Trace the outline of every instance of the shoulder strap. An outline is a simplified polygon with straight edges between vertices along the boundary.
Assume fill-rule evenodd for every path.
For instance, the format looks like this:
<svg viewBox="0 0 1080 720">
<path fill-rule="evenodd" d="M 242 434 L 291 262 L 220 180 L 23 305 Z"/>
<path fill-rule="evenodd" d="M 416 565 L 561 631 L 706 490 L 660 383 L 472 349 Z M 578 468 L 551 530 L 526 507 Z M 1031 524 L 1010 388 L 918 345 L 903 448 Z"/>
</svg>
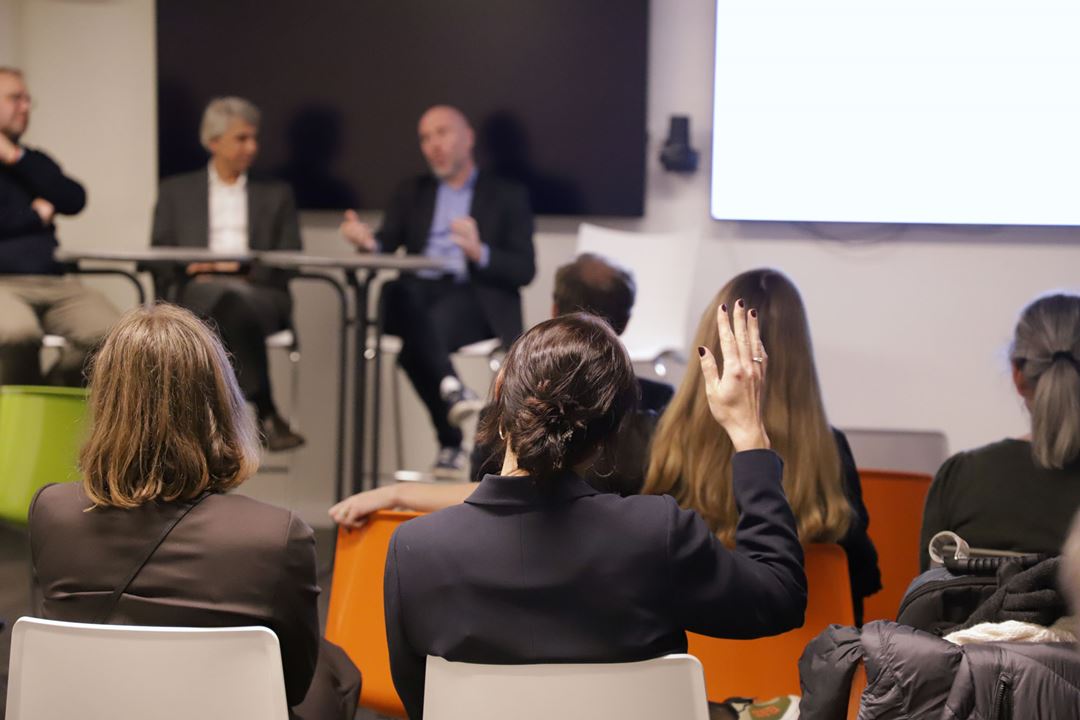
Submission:
<svg viewBox="0 0 1080 720">
<path fill-rule="evenodd" d="M 93 622 L 99 624 L 105 623 L 113 611 L 121 596 L 128 588 L 135 578 L 165 539 L 186 515 L 207 497 L 210 493 L 204 493 L 188 503 L 174 519 L 167 523 L 161 533 L 146 548 L 138 563 L 133 567 L 122 583 L 116 586 L 103 605 Z"/>
</svg>

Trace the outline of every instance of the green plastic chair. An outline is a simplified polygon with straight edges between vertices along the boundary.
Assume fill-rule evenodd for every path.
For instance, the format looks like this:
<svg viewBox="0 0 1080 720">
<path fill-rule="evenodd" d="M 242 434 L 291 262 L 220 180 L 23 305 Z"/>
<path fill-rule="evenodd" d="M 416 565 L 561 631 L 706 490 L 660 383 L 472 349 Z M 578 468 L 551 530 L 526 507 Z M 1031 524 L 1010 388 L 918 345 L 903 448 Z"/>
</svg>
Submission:
<svg viewBox="0 0 1080 720">
<path fill-rule="evenodd" d="M 38 489 L 48 483 L 73 481 L 80 478 L 76 467 L 78 452 L 87 429 L 86 390 L 79 388 L 32 386 L 2 386 L 0 390 L 0 519 L 19 524 L 26 524 L 30 502 Z"/>
</svg>

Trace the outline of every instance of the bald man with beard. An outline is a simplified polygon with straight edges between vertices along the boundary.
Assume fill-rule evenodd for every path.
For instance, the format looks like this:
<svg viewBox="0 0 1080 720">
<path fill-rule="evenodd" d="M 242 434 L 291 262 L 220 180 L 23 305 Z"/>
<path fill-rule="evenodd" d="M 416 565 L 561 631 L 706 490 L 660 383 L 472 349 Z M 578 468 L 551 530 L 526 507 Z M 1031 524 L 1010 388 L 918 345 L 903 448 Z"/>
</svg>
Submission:
<svg viewBox="0 0 1080 720">
<path fill-rule="evenodd" d="M 407 253 L 445 261 L 447 270 L 406 276 L 384 286 L 381 309 L 387 333 L 399 336 L 403 343 L 398 359 L 431 416 L 440 447 L 433 470 L 438 474 L 453 475 L 464 473 L 469 456 L 462 448 L 461 421 L 483 405 L 476 395 L 459 381 L 449 354 L 465 345 L 496 336 L 507 348 L 522 330 L 520 288 L 530 283 L 535 274 L 532 215 L 525 187 L 478 170 L 474 157 L 475 134 L 463 112 L 451 106 L 437 105 L 424 112 L 418 124 L 419 145 L 430 172 L 403 182 L 392 197 L 377 232 L 360 220 L 354 210 L 347 211 L 340 228 L 343 236 L 361 252 L 394 252 L 403 247 Z"/>
</svg>

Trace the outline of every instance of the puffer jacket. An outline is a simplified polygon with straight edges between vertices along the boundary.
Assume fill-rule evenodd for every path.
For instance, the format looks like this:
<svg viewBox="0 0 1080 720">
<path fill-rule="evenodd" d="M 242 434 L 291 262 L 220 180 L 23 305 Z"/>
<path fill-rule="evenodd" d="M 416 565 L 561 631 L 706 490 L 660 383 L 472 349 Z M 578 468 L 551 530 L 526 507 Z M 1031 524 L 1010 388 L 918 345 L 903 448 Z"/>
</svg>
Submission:
<svg viewBox="0 0 1080 720">
<path fill-rule="evenodd" d="M 892 622 L 874 621 L 860 631 L 844 626 L 830 626 L 808 645 L 799 662 L 802 693 L 800 720 L 843 720 L 846 716 L 850 686 L 858 661 L 864 660 L 868 684 L 861 698 L 858 720 L 889 720 L 894 719 L 991 720 L 1080 718 L 1080 651 L 1066 643 L 1003 642 L 958 646 L 931 634 Z"/>
</svg>

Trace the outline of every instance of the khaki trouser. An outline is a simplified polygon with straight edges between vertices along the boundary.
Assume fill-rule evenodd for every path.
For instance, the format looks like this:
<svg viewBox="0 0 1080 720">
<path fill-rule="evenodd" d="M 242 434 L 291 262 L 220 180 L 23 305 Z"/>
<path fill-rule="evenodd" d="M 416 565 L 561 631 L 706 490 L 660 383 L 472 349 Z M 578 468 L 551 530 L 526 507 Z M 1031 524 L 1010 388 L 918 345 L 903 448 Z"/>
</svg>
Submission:
<svg viewBox="0 0 1080 720">
<path fill-rule="evenodd" d="M 0 275 L 0 384 L 39 384 L 43 382 L 39 353 L 43 335 L 52 333 L 68 340 L 57 361 L 48 372 L 48 381 L 53 384 L 80 385 L 86 356 L 104 336 L 120 314 L 100 292 L 86 287 L 73 278 L 45 275 Z"/>
</svg>

